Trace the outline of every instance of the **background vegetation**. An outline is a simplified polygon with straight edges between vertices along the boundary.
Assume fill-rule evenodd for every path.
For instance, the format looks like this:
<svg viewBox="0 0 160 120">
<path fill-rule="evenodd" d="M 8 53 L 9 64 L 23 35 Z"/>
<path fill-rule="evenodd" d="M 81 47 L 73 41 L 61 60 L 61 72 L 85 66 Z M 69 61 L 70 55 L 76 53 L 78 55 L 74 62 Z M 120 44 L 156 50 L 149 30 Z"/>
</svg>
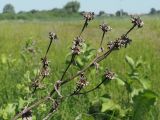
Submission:
<svg viewBox="0 0 160 120">
<path fill-rule="evenodd" d="M 17 13 L 16 14 L 15 9 L 13 5 L 11 4 L 6 4 L 3 9 L 3 11 L 4 12 L 0 13 L 0 20 L 33 20 L 51 20 L 59 18 L 59 19 L 62 18 L 79 17 L 81 16 L 79 15 L 85 11 L 79 11 L 80 7 L 80 3 L 77 1 L 72 1 L 70 2 L 69 2 L 61 8 L 54 8 L 50 10 L 39 10 L 33 9 L 29 11 L 20 11 Z M 125 16 L 131 15 L 130 14 L 126 12 L 122 9 L 117 11 L 116 10 L 115 14 L 106 13 L 105 11 L 98 11 L 100 12 L 96 15 L 98 16 L 105 17 L 109 16 L 111 17 L 116 16 L 120 17 Z M 158 15 L 160 14 L 160 10 L 156 10 L 155 8 L 151 8 L 150 12 L 142 15 Z"/>
</svg>

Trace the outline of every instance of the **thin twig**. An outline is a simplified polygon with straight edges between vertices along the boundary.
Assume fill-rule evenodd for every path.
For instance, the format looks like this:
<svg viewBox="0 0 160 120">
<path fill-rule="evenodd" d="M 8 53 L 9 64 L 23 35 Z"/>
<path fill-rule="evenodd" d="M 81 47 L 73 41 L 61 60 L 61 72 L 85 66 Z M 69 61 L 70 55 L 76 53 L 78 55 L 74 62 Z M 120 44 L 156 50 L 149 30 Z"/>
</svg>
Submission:
<svg viewBox="0 0 160 120">
<path fill-rule="evenodd" d="M 105 31 L 103 31 L 103 32 L 100 44 L 100 48 L 102 48 L 102 45 L 105 34 Z"/>
<path fill-rule="evenodd" d="M 47 48 L 46 53 L 44 58 L 46 58 L 47 55 L 49 51 L 53 40 L 50 40 L 50 42 Z"/>
<path fill-rule="evenodd" d="M 136 24 L 135 24 L 126 32 L 127 33 L 123 35 L 126 37 L 136 26 Z"/>
<path fill-rule="evenodd" d="M 87 27 L 88 23 L 88 20 L 86 19 L 84 24 L 79 35 L 80 37 L 81 35 L 86 27 Z"/>
<path fill-rule="evenodd" d="M 75 57 L 75 55 L 73 53 L 70 61 L 68 65 L 63 73 L 63 74 L 60 80 L 62 81 L 67 71 L 73 62 Z"/>
</svg>

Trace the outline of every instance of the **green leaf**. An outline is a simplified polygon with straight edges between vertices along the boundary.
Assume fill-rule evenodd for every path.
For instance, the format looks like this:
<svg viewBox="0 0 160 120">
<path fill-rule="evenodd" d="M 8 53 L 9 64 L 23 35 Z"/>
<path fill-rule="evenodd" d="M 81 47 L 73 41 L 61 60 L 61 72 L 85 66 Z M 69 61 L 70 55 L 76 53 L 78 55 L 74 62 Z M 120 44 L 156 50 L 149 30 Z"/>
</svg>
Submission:
<svg viewBox="0 0 160 120">
<path fill-rule="evenodd" d="M 142 57 L 138 57 L 140 58 L 136 61 L 135 67 L 137 68 L 141 66 L 144 62 L 143 63 Z"/>
<path fill-rule="evenodd" d="M 114 110 L 118 109 L 119 111 L 120 107 L 120 106 L 112 101 L 113 100 L 107 99 L 109 100 L 105 100 L 105 101 L 102 105 L 101 113 L 102 112 L 104 112 L 110 110 Z"/>
<path fill-rule="evenodd" d="M 7 62 L 7 58 L 5 54 L 2 54 L 1 56 L 1 60 L 3 64 L 6 64 Z"/>
<path fill-rule="evenodd" d="M 117 77 L 115 77 L 115 79 L 118 84 L 119 85 L 124 86 L 125 84 L 125 82 L 121 79 Z"/>
<path fill-rule="evenodd" d="M 83 43 L 81 51 L 83 54 L 87 49 L 88 45 L 84 43 Z"/>
<path fill-rule="evenodd" d="M 131 57 L 127 56 L 125 58 L 126 61 L 130 66 L 132 70 L 135 68 L 135 63 L 133 59 Z"/>
<path fill-rule="evenodd" d="M 75 119 L 76 120 L 94 120 L 93 116 L 92 116 L 88 114 L 82 114 L 78 115 Z"/>
<path fill-rule="evenodd" d="M 141 91 L 142 93 L 144 89 L 133 89 L 131 93 L 131 97 L 134 98 L 134 96 L 138 95 Z M 132 100 L 132 102 L 133 102 L 133 101 Z"/>
<path fill-rule="evenodd" d="M 146 79 L 142 79 L 144 78 L 140 79 L 139 80 L 139 81 L 142 85 L 144 89 L 150 89 L 151 87 L 151 81 Z"/>
<path fill-rule="evenodd" d="M 79 57 L 77 57 L 76 62 L 80 68 L 81 67 L 84 65 L 84 64 L 81 58 Z"/>
<path fill-rule="evenodd" d="M 26 101 L 21 98 L 19 98 L 19 102 L 18 109 L 21 110 L 24 106 L 26 102 Z"/>
<path fill-rule="evenodd" d="M 133 100 L 133 120 L 144 120 L 145 118 L 144 119 L 145 114 L 149 114 L 148 113 L 151 108 L 151 105 L 152 107 L 155 103 L 158 96 L 157 95 L 157 94 L 152 91 L 148 90 L 144 90 L 143 92 L 139 92 L 139 94 L 134 96 L 132 100 Z"/>
<path fill-rule="evenodd" d="M 4 120 L 7 120 L 14 116 L 16 107 L 15 106 L 14 104 L 10 103 L 6 105 L 6 107 L 1 111 L 3 111 L 2 115 Z"/>
</svg>

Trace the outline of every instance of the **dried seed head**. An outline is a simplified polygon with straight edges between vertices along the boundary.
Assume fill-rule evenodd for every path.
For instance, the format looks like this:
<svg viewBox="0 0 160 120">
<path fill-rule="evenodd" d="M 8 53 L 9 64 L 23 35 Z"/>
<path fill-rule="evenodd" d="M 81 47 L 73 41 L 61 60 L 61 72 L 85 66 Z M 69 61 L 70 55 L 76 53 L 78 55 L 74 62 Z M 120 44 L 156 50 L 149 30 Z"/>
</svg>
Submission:
<svg viewBox="0 0 160 120">
<path fill-rule="evenodd" d="M 94 18 L 94 12 L 86 12 L 84 13 L 83 14 L 84 18 L 88 21 L 95 19 Z"/>
<path fill-rule="evenodd" d="M 71 49 L 72 49 L 72 54 L 77 55 L 79 55 L 81 51 L 80 52 L 80 47 L 78 46 L 73 45 Z"/>
<path fill-rule="evenodd" d="M 110 49 L 114 47 L 115 43 L 114 41 L 110 41 L 107 45 L 108 45 L 108 49 Z"/>
<path fill-rule="evenodd" d="M 50 72 L 50 71 L 48 67 L 43 67 L 41 71 L 41 75 L 44 76 L 49 76 Z"/>
<path fill-rule="evenodd" d="M 89 84 L 89 83 L 86 78 L 83 72 L 82 74 L 81 72 L 80 79 L 77 83 L 76 91 L 74 92 L 78 92 L 83 88 Z"/>
<path fill-rule="evenodd" d="M 84 41 L 82 38 L 83 37 L 76 37 L 75 39 L 74 37 L 73 44 L 76 46 L 82 46 L 82 45 Z"/>
<path fill-rule="evenodd" d="M 99 25 L 103 32 L 107 32 L 112 30 L 112 29 L 108 24 L 102 23 L 104 24 Z"/>
<path fill-rule="evenodd" d="M 80 37 L 76 37 L 73 41 L 73 45 L 71 49 L 72 49 L 72 54 L 77 55 L 81 53 L 81 48 L 83 44 L 84 40 Z"/>
<path fill-rule="evenodd" d="M 107 69 L 105 73 L 105 78 L 108 80 L 112 80 L 115 74 L 115 73 L 112 72 Z"/>
<path fill-rule="evenodd" d="M 121 46 L 124 46 L 126 48 L 128 44 L 129 44 L 133 41 L 127 37 L 128 36 L 122 35 L 121 38 Z"/>
<path fill-rule="evenodd" d="M 127 37 L 128 36 L 122 35 L 124 36 L 120 36 L 122 37 L 117 39 L 118 40 L 112 41 L 107 44 L 109 49 L 113 48 L 113 50 L 118 50 L 122 47 L 125 47 L 126 48 L 128 44 L 130 44 L 132 40 Z"/>
<path fill-rule="evenodd" d="M 131 16 L 131 20 L 134 25 L 138 26 L 138 28 L 139 28 L 143 27 L 144 23 L 141 19 L 142 18 L 138 17 Z"/>
<path fill-rule="evenodd" d="M 49 38 L 50 40 L 54 40 L 57 39 L 57 35 L 53 32 L 49 32 Z"/>
<path fill-rule="evenodd" d="M 49 62 L 46 57 L 42 58 L 41 59 L 43 67 L 45 67 L 49 66 Z"/>
<path fill-rule="evenodd" d="M 88 85 L 89 82 L 86 81 L 87 79 L 84 74 L 85 73 L 81 73 L 80 78 L 80 79 L 77 83 L 77 85 L 83 86 L 83 87 Z"/>
</svg>

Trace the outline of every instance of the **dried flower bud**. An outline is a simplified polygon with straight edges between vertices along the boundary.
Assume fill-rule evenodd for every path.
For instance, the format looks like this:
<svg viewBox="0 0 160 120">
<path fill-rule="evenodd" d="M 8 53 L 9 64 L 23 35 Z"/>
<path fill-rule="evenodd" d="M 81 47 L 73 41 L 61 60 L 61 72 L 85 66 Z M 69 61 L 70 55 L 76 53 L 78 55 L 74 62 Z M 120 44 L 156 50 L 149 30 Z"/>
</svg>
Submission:
<svg viewBox="0 0 160 120">
<path fill-rule="evenodd" d="M 114 73 L 110 71 L 107 69 L 105 73 L 105 78 L 108 80 L 112 80 L 114 76 Z"/>
<path fill-rule="evenodd" d="M 84 73 L 81 73 L 80 78 L 81 79 L 77 82 L 77 86 L 75 92 L 74 90 L 74 94 L 79 93 L 81 89 L 82 89 L 89 84 L 89 83 L 84 75 Z"/>
<path fill-rule="evenodd" d="M 100 29 L 101 28 L 103 32 L 107 32 L 112 30 L 112 28 L 108 25 L 104 23 L 100 25 Z"/>
<path fill-rule="evenodd" d="M 80 76 L 80 80 L 77 82 L 77 86 L 81 88 L 82 88 L 88 85 L 90 83 L 85 80 L 87 80 L 85 76 L 84 77 L 84 73 L 83 72 Z"/>
<path fill-rule="evenodd" d="M 72 49 L 71 47 L 72 51 L 72 54 L 77 55 L 81 54 L 80 53 L 80 47 L 78 46 L 73 45 Z"/>
<path fill-rule="evenodd" d="M 108 49 L 110 49 L 115 46 L 113 45 L 116 44 L 112 41 L 111 41 L 106 45 L 108 45 Z"/>
<path fill-rule="evenodd" d="M 41 57 L 43 67 L 45 67 L 49 66 L 49 62 L 46 57 L 42 58 Z"/>
<path fill-rule="evenodd" d="M 49 74 L 50 72 L 48 67 L 43 67 L 41 71 L 41 75 L 44 76 L 49 76 Z"/>
<path fill-rule="evenodd" d="M 124 35 L 122 36 L 121 37 L 121 38 L 116 39 L 118 40 L 112 41 L 107 44 L 109 49 L 113 48 L 114 50 L 118 50 L 122 47 L 125 47 L 126 48 L 128 44 L 130 44 L 131 41 L 133 41 L 126 36 Z"/>
<path fill-rule="evenodd" d="M 141 19 L 142 18 L 138 17 L 137 18 L 133 16 L 131 16 L 131 20 L 134 25 L 138 26 L 138 28 L 139 28 L 143 27 L 144 23 Z"/>
<path fill-rule="evenodd" d="M 83 14 L 84 18 L 88 21 L 95 19 L 94 18 L 94 12 L 86 12 L 84 13 Z"/>
<path fill-rule="evenodd" d="M 57 39 L 57 35 L 53 32 L 49 32 L 49 38 L 50 40 L 54 40 Z"/>
<path fill-rule="evenodd" d="M 80 54 L 81 51 L 80 51 L 84 41 L 81 37 L 76 37 L 73 41 L 73 45 L 71 49 L 72 49 L 72 54 L 76 55 Z"/>
<path fill-rule="evenodd" d="M 121 45 L 125 47 L 126 48 L 128 44 L 129 44 L 133 41 L 126 36 L 124 35 L 122 36 L 121 37 Z"/>
<path fill-rule="evenodd" d="M 82 46 L 82 44 L 84 41 L 81 37 L 78 37 L 74 38 L 73 44 L 76 46 Z"/>
<path fill-rule="evenodd" d="M 30 110 L 26 112 L 24 112 L 23 111 L 22 117 L 22 120 L 32 120 L 32 111 Z M 22 110 L 24 111 L 24 110 L 26 109 Z"/>
</svg>

